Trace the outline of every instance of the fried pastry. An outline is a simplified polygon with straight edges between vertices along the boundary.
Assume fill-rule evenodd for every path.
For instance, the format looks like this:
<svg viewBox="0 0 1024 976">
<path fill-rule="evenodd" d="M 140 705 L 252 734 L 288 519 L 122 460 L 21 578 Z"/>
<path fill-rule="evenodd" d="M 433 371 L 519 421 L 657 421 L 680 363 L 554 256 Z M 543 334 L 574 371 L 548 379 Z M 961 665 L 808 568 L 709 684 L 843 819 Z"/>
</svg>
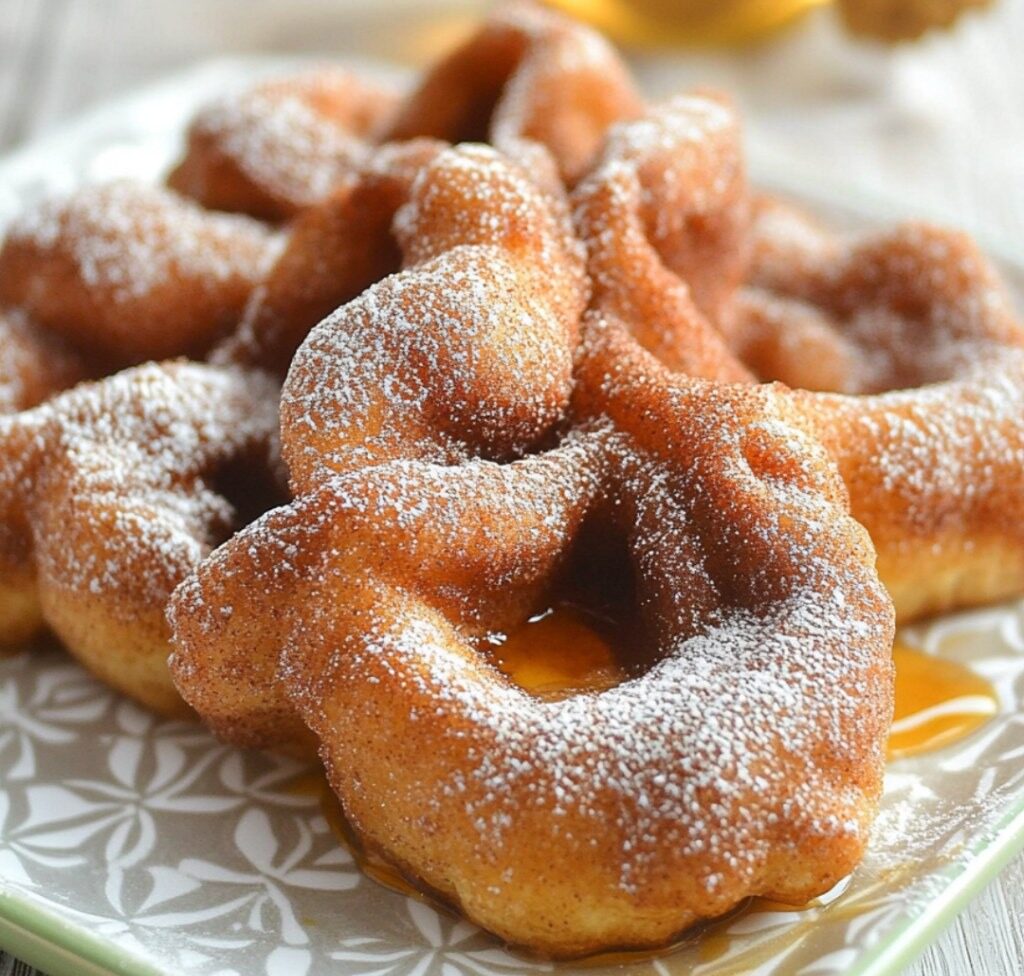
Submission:
<svg viewBox="0 0 1024 976">
<path fill-rule="evenodd" d="M 594 167 L 573 193 L 576 226 L 587 247 L 596 305 L 624 320 L 638 340 L 670 368 L 720 381 L 779 380 L 797 389 L 794 395 L 837 462 L 850 490 L 854 515 L 867 526 L 879 553 L 879 570 L 902 620 L 999 599 L 1024 591 L 1024 547 L 1019 529 L 1024 512 L 1017 487 L 1024 472 L 1024 435 L 1017 420 L 1024 404 L 1024 330 L 992 268 L 966 236 L 914 223 L 854 240 L 837 239 L 811 219 L 774 200 L 759 197 L 752 221 L 734 113 L 719 96 L 699 94 L 678 98 L 611 128 Z"/>
<path fill-rule="evenodd" d="M 575 251 L 550 200 L 490 149 L 464 148 L 444 151 L 422 172 L 394 225 L 407 267 L 326 318 L 298 350 L 282 396 L 282 439 L 295 500 L 254 522 L 205 560 L 172 597 L 173 675 L 181 692 L 213 729 L 233 743 L 300 749 L 315 741 L 348 817 L 366 844 L 503 938 L 558 957 L 621 945 L 653 945 L 755 893 L 800 902 L 830 887 L 858 861 L 877 802 L 891 703 L 892 608 L 875 574 L 868 535 L 849 517 L 843 485 L 803 415 L 781 389 L 693 380 L 660 365 L 615 321 L 591 312 L 582 346 L 576 332 L 586 296 Z M 547 599 L 586 539 L 631 585 L 649 659 L 630 681 L 601 692 L 544 703 L 509 682 L 474 645 L 475 638 L 521 623 Z"/>
<path fill-rule="evenodd" d="M 1024 591 L 1024 496 L 1018 488 L 1024 473 L 1024 329 L 993 267 L 967 236 L 916 222 L 842 241 L 831 237 L 809 220 L 770 200 L 760 204 L 749 284 L 738 300 L 732 340 L 739 355 L 759 376 L 803 388 L 794 394 L 840 467 L 850 491 L 854 515 L 868 528 L 878 551 L 880 574 L 891 592 L 901 620 L 1001 599 Z"/>
<path fill-rule="evenodd" d="M 212 361 L 257 366 L 284 378 L 296 349 L 311 329 L 330 313 L 402 266 L 402 255 L 391 229 L 396 213 L 408 198 L 416 176 L 445 144 L 423 139 L 386 145 L 373 152 L 348 183 L 323 202 L 301 213 L 290 226 L 285 246 L 269 272 L 252 295 L 240 325 L 213 354 Z"/>
<path fill-rule="evenodd" d="M 300 494 L 331 474 L 407 457 L 452 462 L 475 454 L 504 459 L 532 448 L 564 415 L 571 392 L 571 374 L 579 320 L 587 298 L 582 256 L 568 229 L 542 193 L 516 166 L 485 146 L 444 150 L 421 174 L 405 207 L 396 215 L 394 232 L 404 255 L 405 270 L 379 283 L 323 321 L 310 335 L 295 357 L 282 400 L 282 446 L 287 460 L 293 494 Z M 232 741 L 263 746 L 286 746 L 290 737 L 304 739 L 300 726 L 281 719 L 290 712 L 276 683 L 273 640 L 249 633 L 250 645 L 222 642 L 223 659 L 178 652 L 174 665 L 179 686 L 212 729 Z M 187 594 L 171 608 L 180 643 L 202 623 L 187 610 Z M 225 627 L 245 627 L 247 618 L 240 604 Z M 261 593 L 254 590 L 239 600 L 258 601 Z M 244 688 L 228 677 L 245 672 Z"/>
<path fill-rule="evenodd" d="M 453 142 L 486 141 L 530 168 L 535 178 L 549 186 L 574 183 L 588 167 L 609 123 L 641 113 L 644 104 L 625 65 L 602 35 L 533 1 L 500 4 L 472 37 L 429 70 L 415 91 L 401 103 L 391 124 L 385 128 L 385 138 L 401 140 L 423 135 Z"/>
<path fill-rule="evenodd" d="M 185 708 L 167 673 L 168 631 L 163 612 L 171 591 L 211 548 L 260 510 L 252 507 L 271 490 L 277 426 L 277 391 L 274 384 L 256 374 L 182 362 L 137 367 L 60 394 L 37 408 L 0 418 L 0 581 L 0 644 L 19 644 L 46 626 L 58 636 L 69 651 L 106 682 L 164 714 L 181 714 Z"/>
<path fill-rule="evenodd" d="M 51 198 L 27 210 L 9 226 L 0 251 L 0 307 L 16 309 L 38 328 L 60 339 L 103 372 L 149 360 L 181 355 L 199 358 L 238 323 L 253 288 L 269 267 L 279 246 L 276 236 L 249 218 L 210 213 L 168 191 L 128 181 L 84 187 L 69 196 Z"/>
<path fill-rule="evenodd" d="M 33 325 L 23 311 L 11 309 L 0 313 L 0 414 L 14 413 L 37 405 L 54 393 L 73 385 L 90 374 L 90 367 L 85 358 L 71 349 L 68 344 Z"/>
<path fill-rule="evenodd" d="M 268 81 L 203 107 L 189 127 L 185 156 L 167 177 L 170 187 L 212 209 L 242 213 L 269 221 L 282 221 L 327 198 L 360 164 L 394 109 L 397 96 L 392 90 L 339 67 L 323 67 Z"/>
<path fill-rule="evenodd" d="M 85 187 L 70 196 L 45 200 L 14 221 L 0 249 L 0 415 L 0 442 L 5 460 L 0 478 L 0 646 L 20 646 L 47 627 L 98 676 L 142 702 L 168 714 L 187 711 L 166 673 L 167 629 L 163 613 L 169 593 L 198 557 L 239 523 L 209 477 L 227 477 L 244 462 L 250 469 L 252 498 L 240 505 L 247 518 L 259 513 L 252 505 L 272 478 L 268 451 L 276 441 L 277 389 L 268 377 L 185 364 L 141 367 L 56 395 L 82 381 L 152 357 L 206 351 L 238 322 L 251 291 L 279 249 L 276 236 L 251 219 L 211 214 L 169 192 L 127 182 Z M 257 438 L 263 443 L 261 464 L 253 458 Z"/>
<path fill-rule="evenodd" d="M 608 949 L 653 947 L 757 894 L 798 905 L 830 888 L 861 859 L 878 802 L 892 706 L 893 597 L 902 619 L 1024 589 L 1022 518 L 1024 335 L 991 269 L 965 238 L 918 224 L 847 242 L 748 188 L 737 116 L 728 98 L 702 91 L 647 108 L 618 57 L 593 33 L 533 3 L 506 4 L 403 99 L 333 68 L 263 84 L 200 112 L 170 185 L 221 215 L 169 192 L 116 184 L 42 206 L 16 224 L 0 253 L 0 427 L 0 641 L 22 642 L 48 626 L 101 678 L 167 715 L 193 709 L 227 742 L 321 756 L 352 830 L 366 848 L 503 939 L 559 959 Z M 485 649 L 569 593 L 622 617 L 613 678 L 547 698 L 516 684 Z M 182 354 L 211 361 L 138 366 L 60 394 L 60 388 L 149 358 Z M 279 429 L 291 500 L 275 465 Z"/>
<path fill-rule="evenodd" d="M 691 374 L 724 381 L 751 379 L 749 372 L 735 359 L 716 326 L 730 311 L 734 295 L 746 272 L 750 216 L 750 196 L 745 173 L 738 120 L 730 101 L 722 95 L 700 93 L 675 98 L 635 120 L 611 126 L 593 167 L 571 196 L 577 231 L 588 251 L 588 271 L 593 282 L 594 306 L 626 323 L 636 339 L 667 366 Z"/>
</svg>

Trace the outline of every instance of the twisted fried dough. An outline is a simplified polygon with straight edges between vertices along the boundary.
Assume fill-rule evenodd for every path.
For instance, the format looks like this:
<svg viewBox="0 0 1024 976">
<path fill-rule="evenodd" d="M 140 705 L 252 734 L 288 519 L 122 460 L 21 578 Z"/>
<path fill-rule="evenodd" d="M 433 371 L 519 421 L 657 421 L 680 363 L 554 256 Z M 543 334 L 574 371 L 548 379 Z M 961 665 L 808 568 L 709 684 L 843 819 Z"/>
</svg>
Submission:
<svg viewBox="0 0 1024 976">
<path fill-rule="evenodd" d="M 625 65 L 604 38 L 595 32 L 536 3 L 514 2 L 501 4 L 470 39 L 430 69 L 414 93 L 402 102 L 392 123 L 385 130 L 385 139 L 401 140 L 426 135 L 451 142 L 486 141 L 530 168 L 537 180 L 553 187 L 561 180 L 572 186 L 588 167 L 609 123 L 640 113 L 644 104 Z"/>
<path fill-rule="evenodd" d="M 345 185 L 321 203 L 300 214 L 291 225 L 284 248 L 267 275 L 253 293 L 239 327 L 213 352 L 212 361 L 257 366 L 283 377 L 298 346 L 313 327 L 334 310 L 401 267 L 402 255 L 391 229 L 396 211 L 408 198 L 416 175 L 444 146 L 431 140 L 416 140 L 384 146 L 374 152 Z"/>
<path fill-rule="evenodd" d="M 339 471 L 401 456 L 451 460 L 473 452 L 498 459 L 529 450 L 561 416 L 569 397 L 577 323 L 588 295 L 578 244 L 540 189 L 517 167 L 488 147 L 468 146 L 444 151 L 418 175 L 408 202 L 396 214 L 393 230 L 403 254 L 403 271 L 374 286 L 315 327 L 294 358 L 282 396 L 282 448 L 296 492 L 327 470 Z"/>
<path fill-rule="evenodd" d="M 762 205 L 750 285 L 739 301 L 732 342 L 758 375 L 809 388 L 794 394 L 839 465 L 850 490 L 854 515 L 869 529 L 879 554 L 879 572 L 892 594 L 900 620 L 1004 598 L 1024 591 L 1024 428 L 1024 330 L 994 269 L 967 236 L 914 222 L 848 241 L 837 241 L 774 203 Z"/>
<path fill-rule="evenodd" d="M 260 480 L 270 483 L 270 460 L 277 429 L 276 388 L 256 375 L 183 362 L 138 367 L 58 395 L 40 407 L 0 419 L 0 444 L 5 458 L 0 481 L 0 643 L 25 642 L 45 623 L 77 658 L 108 683 L 161 712 L 175 715 L 185 710 L 167 675 L 168 631 L 163 612 L 171 591 L 208 551 L 236 528 L 241 514 L 223 494 L 238 477 L 246 478 L 246 495 L 257 497 Z"/>
<path fill-rule="evenodd" d="M 264 517 L 215 553 L 172 599 L 175 679 L 203 716 L 232 741 L 269 743 L 283 729 L 298 736 L 297 715 L 313 733 L 347 815 L 366 843 L 503 938 L 559 957 L 617 946 L 658 945 L 695 920 L 724 912 L 749 894 L 764 894 L 799 904 L 832 885 L 860 859 L 881 786 L 883 750 L 891 709 L 892 609 L 873 571 L 871 542 L 847 513 L 843 484 L 785 393 L 768 388 L 717 385 L 670 374 L 634 345 L 620 326 L 593 321 L 577 375 L 576 428 L 558 447 L 503 465 L 475 459 L 448 466 L 414 458 L 375 464 L 305 486 L 297 501 Z M 473 636 L 511 627 L 534 611 L 562 573 L 581 534 L 596 531 L 621 537 L 635 581 L 642 624 L 657 663 L 644 674 L 608 691 L 544 703 L 515 687 L 474 648 Z"/>
<path fill-rule="evenodd" d="M 812 220 L 777 202 L 761 198 L 750 235 L 748 284 L 736 292 L 746 264 L 747 200 L 734 118 L 722 99 L 700 95 L 675 100 L 611 129 L 598 163 L 573 194 L 577 229 L 586 242 L 597 307 L 623 319 L 640 342 L 668 366 L 686 373 L 722 380 L 774 379 L 800 388 L 794 395 L 837 461 L 850 490 L 854 515 L 869 529 L 879 554 L 879 572 L 891 591 L 901 620 L 1001 598 L 1024 591 L 1023 497 L 1018 490 L 1024 470 L 1024 438 L 1019 421 L 1024 395 L 1024 331 L 993 270 L 967 237 L 915 223 L 853 241 L 837 240 Z"/>
<path fill-rule="evenodd" d="M 208 213 L 173 193 L 135 183 L 118 182 L 86 187 L 69 196 L 49 199 L 25 212 L 9 226 L 0 253 L 0 305 L 20 309 L 34 325 L 63 340 L 91 362 L 102 364 L 102 371 L 175 355 L 200 356 L 237 324 L 253 287 L 265 272 L 277 251 L 276 239 L 263 226 L 245 218 Z"/>
<path fill-rule="evenodd" d="M 576 332 L 585 295 L 575 254 L 547 197 L 489 149 L 442 151 L 421 173 L 394 224 L 406 267 L 321 322 L 297 353 L 283 395 L 282 435 L 295 501 L 260 518 L 207 558 L 172 597 L 173 673 L 180 691 L 217 733 L 236 743 L 299 749 L 315 739 L 346 813 L 367 844 L 506 939 L 561 957 L 619 945 L 657 945 L 681 929 L 756 892 L 798 902 L 828 888 L 859 859 L 878 798 L 891 699 L 892 609 L 874 573 L 871 542 L 848 514 L 844 487 L 801 413 L 782 390 L 688 379 L 661 366 L 612 318 L 591 314 L 582 347 Z M 620 540 L 653 666 L 635 679 L 602 693 L 543 703 L 514 686 L 474 648 L 472 638 L 524 621 L 567 571 L 579 541 L 591 533 Z"/>
<path fill-rule="evenodd" d="M 726 314 L 746 270 L 750 203 L 741 149 L 738 121 L 730 101 L 721 95 L 699 94 L 678 97 L 637 119 L 610 127 L 594 166 L 571 196 L 577 230 L 587 247 L 595 307 L 627 323 L 636 339 L 668 366 L 687 373 L 725 381 L 749 379 L 751 375 L 736 360 L 715 326 Z"/>
<path fill-rule="evenodd" d="M 282 399 L 283 442 L 294 495 L 300 495 L 333 473 L 404 458 L 452 461 L 480 454 L 503 457 L 523 451 L 542 439 L 563 416 L 571 391 L 572 358 L 586 294 L 581 255 L 547 197 L 514 165 L 487 147 L 465 147 L 443 151 L 418 175 L 408 201 L 395 218 L 395 236 L 403 251 L 405 268 L 333 313 L 312 332 L 295 357 Z M 248 648 L 225 640 L 222 659 L 201 661 L 177 655 L 178 684 L 214 730 L 233 741 L 256 745 L 288 745 L 305 737 L 275 681 L 274 638 L 247 631 Z M 201 625 L 185 611 L 172 609 L 176 628 L 183 633 Z M 249 626 L 239 603 L 239 612 L 222 623 L 230 631 Z M 242 686 L 230 679 L 231 673 L 247 675 Z M 247 604 L 261 599 L 255 591 L 243 598 Z"/>
<path fill-rule="evenodd" d="M 212 209 L 243 213 L 270 221 L 284 221 L 328 197 L 363 161 L 380 128 L 385 125 L 396 103 L 394 92 L 338 67 L 323 67 L 264 82 L 248 90 L 225 97 L 203 108 L 189 127 L 185 155 L 168 177 L 170 187 Z"/>
</svg>

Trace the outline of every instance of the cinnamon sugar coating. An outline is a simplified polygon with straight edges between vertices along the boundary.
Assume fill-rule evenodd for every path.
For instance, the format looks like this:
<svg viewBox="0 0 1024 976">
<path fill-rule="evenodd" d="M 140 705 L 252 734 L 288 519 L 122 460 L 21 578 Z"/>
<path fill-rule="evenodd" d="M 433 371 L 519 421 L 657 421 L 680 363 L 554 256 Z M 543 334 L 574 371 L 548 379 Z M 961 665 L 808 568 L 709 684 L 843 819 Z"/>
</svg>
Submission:
<svg viewBox="0 0 1024 976">
<path fill-rule="evenodd" d="M 500 4 L 472 37 L 429 70 L 415 91 L 400 104 L 395 118 L 385 130 L 385 138 L 401 140 L 423 135 L 454 142 L 486 141 L 530 168 L 537 180 L 551 187 L 563 182 L 572 186 L 588 167 L 610 123 L 641 113 L 644 104 L 625 65 L 607 41 L 594 31 L 535 2 L 508 2 Z"/>
<path fill-rule="evenodd" d="M 805 388 L 794 393 L 849 484 L 854 515 L 868 528 L 879 554 L 879 571 L 903 619 L 996 600 L 1024 592 L 1024 496 L 1019 489 L 1024 470 L 1024 329 L 994 269 L 967 236 L 915 222 L 847 240 L 836 239 L 778 203 L 764 202 L 754 229 L 755 255 L 748 286 L 740 297 L 731 341 L 757 375 Z"/>
<path fill-rule="evenodd" d="M 296 494 L 331 473 L 407 456 L 449 461 L 475 453 L 498 459 L 523 453 L 544 437 L 561 416 L 569 399 L 577 324 L 588 295 L 581 251 L 565 220 L 523 170 L 487 146 L 466 146 L 445 150 L 418 173 L 408 201 L 395 215 L 392 232 L 402 253 L 404 267 L 329 316 L 312 331 L 295 356 L 282 394 L 282 449 Z"/>
<path fill-rule="evenodd" d="M 282 443 L 294 494 L 300 497 L 334 474 L 406 458 L 452 463 L 480 455 L 504 459 L 530 449 L 562 421 L 570 399 L 573 357 L 587 294 L 582 255 L 561 214 L 516 165 L 485 146 L 446 149 L 418 174 L 406 204 L 394 215 L 394 234 L 403 254 L 405 269 L 379 283 L 322 321 L 297 352 L 282 397 Z M 260 652 L 267 643 L 250 632 L 244 652 L 240 644 L 221 661 L 208 661 L 194 682 L 186 655 L 177 655 L 178 683 L 212 728 L 236 741 L 277 746 L 301 735 L 280 716 L 291 713 L 274 681 L 274 651 Z M 191 629 L 189 615 L 171 608 L 177 629 Z M 223 621 L 227 627 L 246 619 L 242 611 Z M 233 679 L 245 672 L 241 686 Z"/>
<path fill-rule="evenodd" d="M 595 165 L 573 193 L 576 227 L 587 248 L 596 306 L 621 318 L 644 346 L 672 369 L 721 381 L 764 379 L 787 383 L 846 478 L 854 514 L 867 527 L 879 552 L 879 570 L 902 620 L 1004 598 L 1024 591 L 1024 498 L 1018 490 L 1024 470 L 1024 329 L 992 267 L 966 236 L 919 223 L 846 240 L 835 237 L 809 217 L 769 198 L 758 198 L 752 223 L 735 118 L 721 97 L 697 93 L 651 108 L 642 118 L 612 126 Z"/>
<path fill-rule="evenodd" d="M 247 90 L 223 98 L 201 110 L 189 128 L 185 155 L 168 177 L 170 187 L 212 209 L 243 213 L 269 221 L 282 221 L 327 198 L 359 166 L 394 109 L 397 96 L 391 90 L 338 67 L 325 67 L 267 81 Z"/>
<path fill-rule="evenodd" d="M 21 310 L 0 310 L 0 414 L 14 413 L 36 405 L 55 393 L 70 386 L 89 375 L 90 367 L 84 358 L 56 336 L 52 336 L 35 326 Z"/>
<path fill-rule="evenodd" d="M 257 366 L 284 377 L 295 351 L 311 329 L 330 313 L 402 266 L 402 255 L 391 229 L 396 211 L 407 200 L 416 175 L 444 146 L 430 139 L 380 146 L 355 170 L 350 181 L 325 200 L 300 214 L 291 224 L 284 247 L 269 272 L 252 295 L 239 328 L 224 341 L 212 356 L 213 361 Z"/>
<path fill-rule="evenodd" d="M 257 515 L 258 485 L 274 481 L 268 452 L 277 439 L 277 388 L 265 376 L 184 364 L 138 367 L 59 394 L 76 383 L 155 356 L 202 353 L 238 322 L 252 287 L 272 261 L 278 242 L 263 226 L 246 218 L 211 214 L 169 192 L 126 182 L 91 187 L 38 204 L 13 222 L 0 249 L 0 415 L 0 439 L 4 461 L 0 475 L 0 644 L 16 648 L 49 628 L 72 653 L 109 684 L 166 714 L 186 712 L 167 674 L 168 630 L 163 614 L 169 593 L 196 561 L 246 518 Z M 212 478 L 236 478 L 239 465 L 250 468 L 252 497 L 236 513 Z"/>
<path fill-rule="evenodd" d="M 20 215 L 7 230 L 0 253 L 0 305 L 23 310 L 34 326 L 62 339 L 86 359 L 106 371 L 152 359 L 178 355 L 200 356 L 238 323 L 250 293 L 273 259 L 278 242 L 263 226 L 245 218 L 210 213 L 167 191 L 127 181 L 85 187 L 68 196 L 49 199 Z"/>
<path fill-rule="evenodd" d="M 965 237 L 914 224 L 849 243 L 776 202 L 750 200 L 736 115 L 728 99 L 703 91 L 646 109 L 618 59 L 598 37 L 535 4 L 503 6 L 404 101 L 331 70 L 258 87 L 200 113 L 172 184 L 207 204 L 291 222 L 280 236 L 249 219 L 205 213 L 167 193 L 107 188 L 29 219 L 0 260 L 0 407 L 23 411 L 0 420 L 0 636 L 18 642 L 49 625 L 102 678 L 166 713 L 185 709 L 170 680 L 213 730 L 233 743 L 320 754 L 347 816 L 366 844 L 502 938 L 557 957 L 662 943 L 755 894 L 799 904 L 831 887 L 860 860 L 878 801 L 892 702 L 893 597 L 903 618 L 1024 589 L 1021 495 L 1024 337 L 993 272 Z M 597 577 L 621 588 L 638 643 L 622 684 L 557 700 L 535 698 L 495 669 L 478 642 L 513 629 L 564 591 L 585 592 Z M 83 376 L 149 355 L 209 353 L 217 366 L 181 363 L 132 369 L 26 409 Z M 279 419 L 293 500 L 260 516 L 272 494 L 279 391 L 251 366 L 284 376 Z M 414 134 L 493 144 L 449 146 Z"/>
<path fill-rule="evenodd" d="M 738 120 L 730 100 L 720 94 L 698 93 L 672 99 L 635 120 L 611 126 L 593 167 L 571 196 L 577 232 L 586 245 L 595 307 L 626 322 L 635 338 L 666 365 L 689 374 L 727 381 L 750 379 L 750 374 L 738 363 L 716 327 L 729 313 L 734 294 L 746 271 L 750 215 L 750 197 L 743 160 Z"/>
<path fill-rule="evenodd" d="M 891 701 L 892 608 L 874 573 L 871 542 L 849 515 L 844 486 L 802 415 L 782 389 L 691 380 L 656 363 L 615 319 L 589 313 L 583 343 L 577 335 L 586 294 L 577 252 L 551 200 L 491 149 L 468 147 L 443 151 L 420 172 L 394 223 L 405 266 L 314 328 L 295 357 L 282 400 L 282 439 L 295 500 L 252 523 L 205 560 L 171 598 L 172 672 L 182 694 L 217 733 L 238 744 L 302 749 L 315 741 L 348 817 L 367 843 L 501 937 L 559 957 L 627 944 L 651 946 L 755 893 L 799 902 L 832 886 L 860 857 L 877 801 Z M 635 583 L 635 608 L 650 660 L 643 673 L 608 691 L 544 703 L 508 682 L 473 645 L 473 638 L 520 624 L 569 573 L 584 543 Z"/>
<path fill-rule="evenodd" d="M 14 645 L 29 639 L 45 625 L 57 635 L 72 654 L 108 683 L 164 714 L 186 711 L 167 674 L 168 630 L 163 614 L 170 592 L 210 549 L 229 535 L 259 497 L 256 485 L 274 483 L 272 461 L 277 428 L 276 387 L 256 375 L 182 362 L 136 367 L 96 383 L 85 383 L 33 409 L 0 419 L 0 441 L 5 459 L 0 478 L 0 642 Z M 224 493 L 237 497 L 238 479 L 244 479 L 246 500 L 240 510 Z"/>
</svg>

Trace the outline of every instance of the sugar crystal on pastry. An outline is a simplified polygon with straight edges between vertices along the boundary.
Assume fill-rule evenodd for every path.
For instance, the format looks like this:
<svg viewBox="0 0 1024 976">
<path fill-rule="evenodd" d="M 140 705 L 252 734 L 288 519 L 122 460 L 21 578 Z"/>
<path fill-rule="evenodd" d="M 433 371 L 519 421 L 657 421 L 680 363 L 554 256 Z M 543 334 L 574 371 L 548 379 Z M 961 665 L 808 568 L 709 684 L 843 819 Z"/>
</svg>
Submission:
<svg viewBox="0 0 1024 976">
<path fill-rule="evenodd" d="M 213 102 L 199 112 L 188 130 L 186 153 L 167 179 L 171 187 L 211 208 L 245 213 L 272 221 L 285 220 L 329 196 L 364 158 L 378 131 L 386 122 L 397 98 L 391 90 L 340 67 L 322 67 L 270 80 Z"/>
<path fill-rule="evenodd" d="M 50 198 L 25 211 L 8 227 L 0 253 L 0 305 L 21 309 L 34 323 L 81 350 L 90 359 L 116 368 L 154 358 L 186 354 L 200 356 L 237 324 L 253 287 L 267 269 L 279 244 L 266 227 L 246 218 L 208 212 L 168 191 L 126 181 L 84 187 L 69 195 Z"/>
<path fill-rule="evenodd" d="M 966 235 L 915 222 L 849 239 L 836 239 L 777 202 L 763 201 L 754 229 L 754 259 L 747 288 L 739 296 L 730 341 L 759 375 L 806 388 L 794 393 L 846 477 L 855 515 L 868 527 L 879 553 L 879 568 L 903 619 L 1008 597 L 1024 590 L 1024 551 L 1019 530 L 1024 514 L 1020 481 L 1024 471 L 1024 442 L 1020 422 L 1024 401 L 1024 328 L 993 267 Z"/>
</svg>

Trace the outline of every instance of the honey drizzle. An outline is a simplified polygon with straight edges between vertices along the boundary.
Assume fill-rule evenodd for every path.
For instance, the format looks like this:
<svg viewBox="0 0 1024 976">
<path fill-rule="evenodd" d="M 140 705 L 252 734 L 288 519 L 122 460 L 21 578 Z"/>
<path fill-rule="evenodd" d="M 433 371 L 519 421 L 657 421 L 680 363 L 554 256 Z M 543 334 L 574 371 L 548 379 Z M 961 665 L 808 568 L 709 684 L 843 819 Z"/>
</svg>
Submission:
<svg viewBox="0 0 1024 976">
<path fill-rule="evenodd" d="M 923 652 L 897 642 L 892 652 L 896 669 L 894 718 L 887 749 L 888 759 L 893 760 L 934 751 L 960 741 L 976 731 L 998 712 L 999 703 L 996 691 L 990 682 L 960 663 Z"/>
<path fill-rule="evenodd" d="M 529 693 L 544 700 L 560 700 L 575 694 L 605 690 L 622 682 L 627 675 L 617 661 L 610 641 L 600 632 L 610 627 L 610 621 L 575 604 L 562 603 L 530 617 L 523 626 L 509 634 L 491 634 L 480 643 L 480 648 L 496 667 Z"/>
<path fill-rule="evenodd" d="M 628 679 L 629 673 L 615 654 L 614 625 L 610 619 L 567 601 L 535 615 L 511 634 L 491 634 L 479 642 L 479 650 L 511 680 L 542 700 L 559 700 L 575 694 L 601 691 Z M 998 709 L 998 699 L 991 684 L 965 666 L 897 643 L 893 651 L 896 668 L 894 725 L 887 752 L 891 760 L 921 754 L 952 744 L 979 729 Z M 641 950 L 611 950 L 575 962 L 588 967 L 621 965 L 652 960 L 697 943 L 700 962 L 710 962 L 728 954 L 735 940 L 727 929 L 740 917 L 768 913 L 810 913 L 829 907 L 830 914 L 843 908 L 832 904 L 845 888 L 845 879 L 832 891 L 804 905 L 793 906 L 763 898 L 751 898 L 726 915 L 694 926 L 666 946 Z M 367 846 L 348 821 L 334 793 L 322 776 L 301 779 L 300 790 L 319 796 L 321 810 L 332 831 L 367 876 L 398 893 L 424 902 L 449 915 L 459 913 L 441 895 L 411 878 Z M 854 916 L 863 909 L 858 902 L 849 909 Z"/>
<path fill-rule="evenodd" d="M 612 625 L 606 618 L 572 603 L 561 603 L 531 617 L 523 626 L 507 635 L 491 635 L 481 643 L 481 648 L 497 668 L 530 693 L 545 700 L 557 700 L 575 694 L 605 690 L 626 679 L 627 673 L 617 660 L 610 637 Z M 928 753 L 962 740 L 986 723 L 998 710 L 998 696 L 990 682 L 958 662 L 924 653 L 898 641 L 892 650 L 896 669 L 894 718 L 887 751 L 890 760 Z"/>
</svg>

